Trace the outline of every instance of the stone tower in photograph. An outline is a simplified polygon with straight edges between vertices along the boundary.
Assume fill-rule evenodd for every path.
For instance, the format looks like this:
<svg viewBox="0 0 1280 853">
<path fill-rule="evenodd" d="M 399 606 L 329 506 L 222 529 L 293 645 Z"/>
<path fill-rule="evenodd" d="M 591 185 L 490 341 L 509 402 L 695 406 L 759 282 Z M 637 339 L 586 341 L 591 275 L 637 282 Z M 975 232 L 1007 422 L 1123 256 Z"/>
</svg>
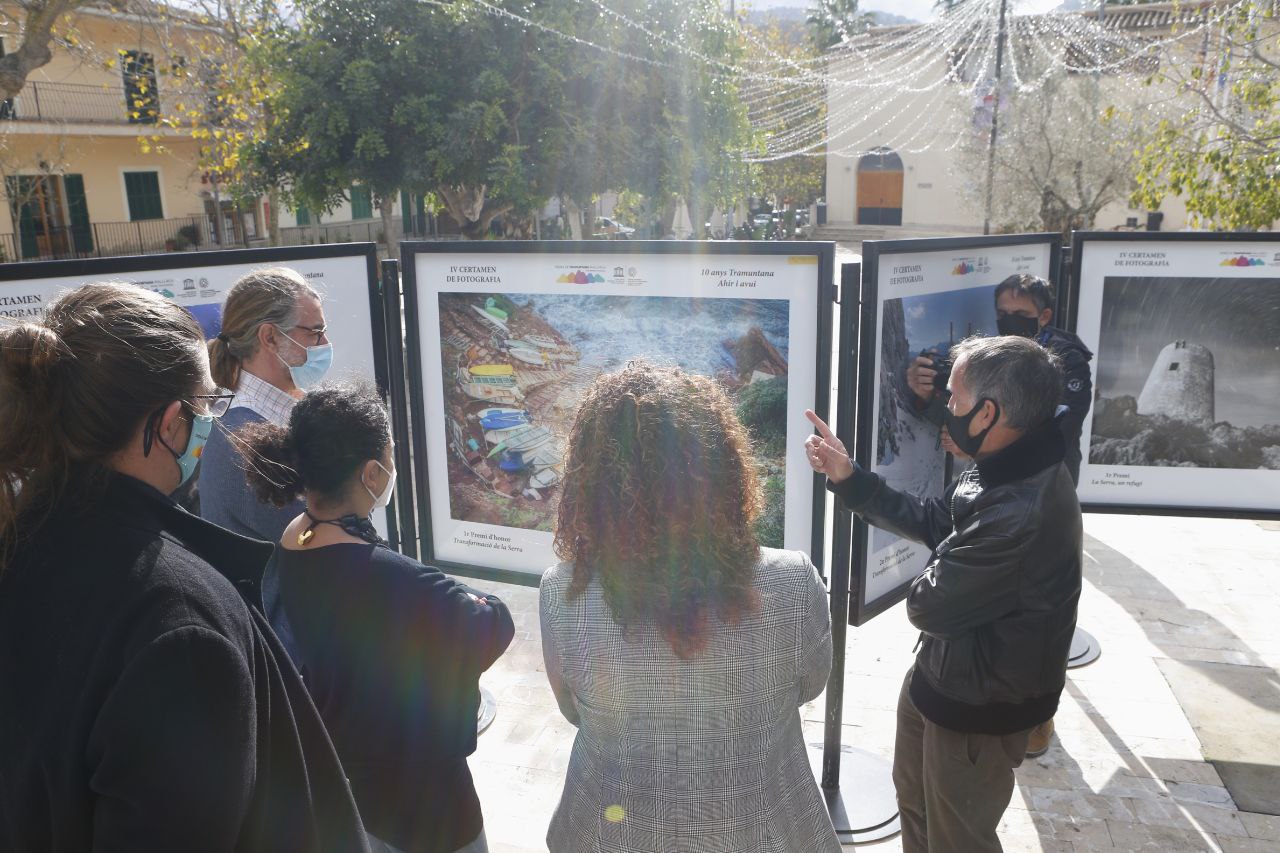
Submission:
<svg viewBox="0 0 1280 853">
<path fill-rule="evenodd" d="M 1159 354 L 1137 401 L 1138 413 L 1144 415 L 1160 415 L 1191 422 L 1213 422 L 1215 413 L 1214 396 L 1214 360 L 1209 348 L 1179 340 L 1166 345 Z"/>
</svg>

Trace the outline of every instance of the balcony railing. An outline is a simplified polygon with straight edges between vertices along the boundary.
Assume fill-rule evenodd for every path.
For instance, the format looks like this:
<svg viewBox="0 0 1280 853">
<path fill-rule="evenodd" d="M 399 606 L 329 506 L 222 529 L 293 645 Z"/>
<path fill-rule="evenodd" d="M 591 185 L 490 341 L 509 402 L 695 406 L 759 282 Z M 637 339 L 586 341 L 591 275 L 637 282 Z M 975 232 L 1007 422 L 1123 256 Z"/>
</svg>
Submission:
<svg viewBox="0 0 1280 853">
<path fill-rule="evenodd" d="M 0 120 L 19 121 L 60 121 L 99 124 L 155 124 L 159 108 L 158 97 L 153 96 L 149 107 L 138 108 L 127 103 L 123 85 L 92 85 L 28 81 L 16 97 L 0 101 Z"/>
<path fill-rule="evenodd" d="M 244 248 L 248 245 L 228 228 L 220 234 L 215 231 L 215 223 L 212 217 L 198 215 L 190 217 L 122 222 L 103 222 L 82 226 L 56 226 L 41 234 L 0 234 L 0 248 L 5 262 L 132 255 L 187 251 Z"/>
</svg>

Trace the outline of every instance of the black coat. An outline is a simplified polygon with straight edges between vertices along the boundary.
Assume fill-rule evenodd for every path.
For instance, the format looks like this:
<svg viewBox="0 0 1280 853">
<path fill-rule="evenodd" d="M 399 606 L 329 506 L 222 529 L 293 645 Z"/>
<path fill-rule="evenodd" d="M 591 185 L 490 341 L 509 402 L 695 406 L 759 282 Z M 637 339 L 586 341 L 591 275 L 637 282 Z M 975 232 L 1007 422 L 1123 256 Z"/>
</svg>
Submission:
<svg viewBox="0 0 1280 853">
<path fill-rule="evenodd" d="M 484 828 L 481 809 L 466 759 L 476 749 L 480 674 L 490 667 L 513 640 L 514 624 L 507 606 L 494 596 L 484 596 L 433 568 L 382 546 L 344 542 L 308 550 L 277 549 L 282 603 L 298 647 L 306 682 L 347 771 L 366 826 L 373 835 L 407 853 L 449 853 L 472 841 Z"/>
<path fill-rule="evenodd" d="M 1038 342 L 1059 357 L 1064 375 L 1063 389 L 1059 403 L 1067 408 L 1065 415 L 1058 420 L 1065 442 L 1065 463 L 1073 483 L 1077 483 L 1082 459 L 1081 438 L 1083 423 L 1093 401 L 1093 388 L 1090 363 L 1093 354 L 1076 334 L 1051 326 L 1046 326 L 1037 337 Z"/>
<path fill-rule="evenodd" d="M 257 584 L 273 546 L 230 533 L 185 512 L 160 493 L 131 478 L 115 475 L 96 499 L 65 502 L 30 537 L 19 542 L 14 561 L 0 580 L 0 850 L 81 853 L 92 850 L 199 852 L 204 851 L 366 851 L 367 845 L 348 783 L 313 704 L 262 614 L 245 603 L 259 600 Z"/>
<path fill-rule="evenodd" d="M 879 475 L 856 469 L 853 476 L 831 487 L 847 507 L 873 525 L 927 545 L 933 550 L 926 571 L 911 584 L 907 599 L 907 616 L 922 631 L 910 691 L 920 713 L 939 725 L 960 733 L 1006 735 L 1034 726 L 1054 716 L 1062 689 L 1082 584 L 1082 520 L 1074 486 L 1064 463 L 1064 444 L 1059 417 L 1030 430 L 1016 442 L 984 458 L 954 481 L 942 498 L 924 499 L 889 488 Z"/>
</svg>

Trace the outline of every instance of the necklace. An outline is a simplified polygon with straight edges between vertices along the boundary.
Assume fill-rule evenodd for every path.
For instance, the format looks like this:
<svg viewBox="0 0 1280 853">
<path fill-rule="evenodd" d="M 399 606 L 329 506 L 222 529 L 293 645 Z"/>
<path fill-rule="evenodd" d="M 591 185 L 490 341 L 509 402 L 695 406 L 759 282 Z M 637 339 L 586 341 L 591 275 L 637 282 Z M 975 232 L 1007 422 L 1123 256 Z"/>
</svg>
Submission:
<svg viewBox="0 0 1280 853">
<path fill-rule="evenodd" d="M 304 509 L 304 513 L 311 522 L 303 532 L 298 535 L 297 540 L 299 546 L 306 546 L 314 536 L 314 528 L 322 524 L 330 524 L 340 528 L 347 533 L 373 545 L 384 545 L 388 544 L 379 535 L 368 517 L 360 517 L 354 514 L 347 514 L 333 519 L 319 519 L 312 515 L 308 509 Z"/>
</svg>

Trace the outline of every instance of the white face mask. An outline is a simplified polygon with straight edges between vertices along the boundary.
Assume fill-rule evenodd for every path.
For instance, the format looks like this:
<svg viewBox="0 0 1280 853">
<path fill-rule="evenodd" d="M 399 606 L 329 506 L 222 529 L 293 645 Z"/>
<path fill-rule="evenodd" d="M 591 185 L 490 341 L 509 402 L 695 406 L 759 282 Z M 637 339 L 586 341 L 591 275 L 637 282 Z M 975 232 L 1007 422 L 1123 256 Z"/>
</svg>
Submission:
<svg viewBox="0 0 1280 853">
<path fill-rule="evenodd" d="M 388 475 L 387 483 L 380 494 L 376 494 L 369 488 L 367 484 L 362 483 L 371 497 L 374 499 L 373 509 L 381 509 L 387 507 L 391 500 L 394 489 L 396 477 L 396 472 L 394 467 L 389 470 L 376 460 L 371 460 Z"/>
</svg>

